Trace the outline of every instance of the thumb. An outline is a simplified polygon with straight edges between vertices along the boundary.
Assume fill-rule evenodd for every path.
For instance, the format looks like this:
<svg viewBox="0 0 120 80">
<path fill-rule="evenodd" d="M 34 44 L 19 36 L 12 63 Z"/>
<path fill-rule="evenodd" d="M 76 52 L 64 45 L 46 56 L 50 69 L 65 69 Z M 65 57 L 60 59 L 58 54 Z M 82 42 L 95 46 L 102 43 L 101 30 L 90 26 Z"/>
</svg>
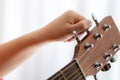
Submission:
<svg viewBox="0 0 120 80">
<path fill-rule="evenodd" d="M 73 25 L 73 30 L 76 30 L 78 32 L 82 32 L 88 29 L 92 24 L 93 23 L 89 20 L 83 20 Z"/>
</svg>

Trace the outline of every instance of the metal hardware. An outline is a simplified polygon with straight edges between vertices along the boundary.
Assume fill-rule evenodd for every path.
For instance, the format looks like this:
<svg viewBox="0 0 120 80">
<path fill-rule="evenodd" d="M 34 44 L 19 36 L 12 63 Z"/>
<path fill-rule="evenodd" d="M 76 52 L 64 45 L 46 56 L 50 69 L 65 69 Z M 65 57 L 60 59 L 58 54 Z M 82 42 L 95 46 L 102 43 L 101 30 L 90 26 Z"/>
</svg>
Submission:
<svg viewBox="0 0 120 80">
<path fill-rule="evenodd" d="M 76 31 L 74 29 L 73 34 L 77 42 L 80 43 L 80 40 L 78 36 Z"/>
<path fill-rule="evenodd" d="M 95 15 L 96 14 L 92 14 L 92 18 L 96 24 L 97 26 L 99 24 Z"/>
<path fill-rule="evenodd" d="M 111 58 L 110 62 L 111 60 L 112 63 L 117 61 L 118 57 L 119 56 L 115 55 Z"/>
<path fill-rule="evenodd" d="M 110 29 L 111 27 L 111 25 L 104 24 L 103 27 L 104 30 L 106 31 Z"/>
<path fill-rule="evenodd" d="M 94 38 L 97 40 L 103 37 L 103 35 L 98 33 L 95 33 Z"/>
<path fill-rule="evenodd" d="M 106 59 L 107 60 L 112 57 L 112 54 L 106 53 L 105 52 L 104 59 Z"/>
<path fill-rule="evenodd" d="M 113 44 L 113 46 L 112 47 L 115 52 L 119 49 L 120 49 L 120 45 Z"/>
<path fill-rule="evenodd" d="M 94 47 L 94 45 L 89 43 L 86 43 L 85 45 L 85 49 L 88 50 L 93 47 Z"/>
<path fill-rule="evenodd" d="M 104 65 L 102 63 L 96 62 L 95 61 L 94 66 L 96 69 L 97 70 L 98 70 Z"/>
<path fill-rule="evenodd" d="M 110 63 L 108 63 L 100 70 L 103 71 L 108 71 L 111 67 Z"/>
</svg>

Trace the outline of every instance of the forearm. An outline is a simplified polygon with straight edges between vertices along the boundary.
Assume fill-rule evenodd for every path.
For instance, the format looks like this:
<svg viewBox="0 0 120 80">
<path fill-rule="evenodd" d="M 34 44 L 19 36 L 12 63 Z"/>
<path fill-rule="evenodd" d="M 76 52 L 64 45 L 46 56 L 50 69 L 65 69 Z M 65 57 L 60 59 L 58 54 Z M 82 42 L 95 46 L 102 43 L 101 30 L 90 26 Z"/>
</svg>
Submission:
<svg viewBox="0 0 120 80">
<path fill-rule="evenodd" d="M 25 35 L 13 40 L 6 43 L 0 45 L 0 77 L 3 76 L 9 72 L 23 62 L 28 58 L 35 52 L 32 52 L 36 50 L 34 49 L 38 46 L 36 45 L 40 45 L 46 42 L 47 41 L 46 36 L 47 35 L 43 29 L 41 29 L 36 31 L 35 31 Z"/>
</svg>

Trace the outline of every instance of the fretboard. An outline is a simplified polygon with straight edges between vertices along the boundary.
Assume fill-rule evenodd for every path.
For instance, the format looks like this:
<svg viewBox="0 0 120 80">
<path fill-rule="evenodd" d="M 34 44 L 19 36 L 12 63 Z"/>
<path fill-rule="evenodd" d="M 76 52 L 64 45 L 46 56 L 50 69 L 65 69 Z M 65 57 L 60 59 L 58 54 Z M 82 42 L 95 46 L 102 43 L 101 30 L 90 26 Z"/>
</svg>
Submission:
<svg viewBox="0 0 120 80">
<path fill-rule="evenodd" d="M 62 69 L 48 79 L 49 80 L 86 80 L 85 77 L 85 76 L 77 60 L 78 59 L 75 59 L 72 61 Z"/>
</svg>

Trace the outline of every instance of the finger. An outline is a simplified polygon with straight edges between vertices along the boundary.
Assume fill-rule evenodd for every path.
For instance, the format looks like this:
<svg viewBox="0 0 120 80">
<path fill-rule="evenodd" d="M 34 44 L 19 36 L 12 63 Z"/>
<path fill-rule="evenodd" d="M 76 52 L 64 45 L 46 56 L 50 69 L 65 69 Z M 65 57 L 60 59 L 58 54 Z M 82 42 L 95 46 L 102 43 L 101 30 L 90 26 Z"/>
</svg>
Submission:
<svg viewBox="0 0 120 80">
<path fill-rule="evenodd" d="M 77 31 L 78 32 L 83 32 L 87 30 L 92 24 L 90 20 L 84 19 L 86 20 L 79 21 L 78 23 L 74 24 L 73 25 L 73 30 Z"/>
<path fill-rule="evenodd" d="M 83 16 L 77 13 L 74 13 L 77 15 L 74 15 L 74 24 L 78 23 L 80 21 L 85 20 L 87 19 Z"/>
<path fill-rule="evenodd" d="M 69 42 L 75 39 L 75 36 L 71 36 L 71 37 L 64 41 L 67 42 L 68 41 Z M 82 32 L 77 33 L 78 36 L 80 36 L 84 33 Z"/>
</svg>

